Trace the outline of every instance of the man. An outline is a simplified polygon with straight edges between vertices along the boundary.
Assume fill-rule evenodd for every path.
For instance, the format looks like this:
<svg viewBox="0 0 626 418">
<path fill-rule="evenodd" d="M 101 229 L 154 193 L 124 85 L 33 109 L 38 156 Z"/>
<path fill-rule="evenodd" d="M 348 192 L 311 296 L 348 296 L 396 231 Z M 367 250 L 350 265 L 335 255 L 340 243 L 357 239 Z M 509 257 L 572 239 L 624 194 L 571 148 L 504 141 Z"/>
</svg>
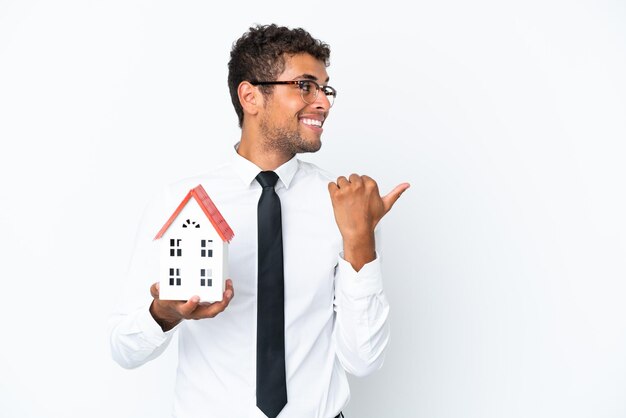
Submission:
<svg viewBox="0 0 626 418">
<path fill-rule="evenodd" d="M 303 30 L 268 25 L 250 28 L 232 47 L 228 83 L 242 133 L 230 162 L 206 174 L 171 185 L 150 207 L 140 231 L 138 247 L 131 268 L 127 293 L 119 313 L 112 320 L 111 344 L 114 359 L 125 368 L 137 367 L 161 354 L 176 331 L 179 337 L 179 360 L 174 411 L 174 417 L 329 418 L 338 417 L 350 398 L 345 371 L 361 377 L 381 367 L 389 336 L 388 305 L 383 292 L 379 261 L 375 249 L 375 227 L 409 185 L 404 182 L 382 199 L 373 179 L 354 174 L 336 179 L 312 164 L 297 160 L 295 154 L 320 150 L 323 126 L 337 93 L 328 84 L 329 47 Z M 229 269 L 232 280 L 227 280 L 222 301 L 202 304 L 196 295 L 185 301 L 159 300 L 159 284 L 150 285 L 152 300 L 147 298 L 147 288 L 157 275 L 158 251 L 150 247 L 150 236 L 154 235 L 188 190 L 201 182 L 236 234 L 230 245 Z M 278 218 L 265 218 L 263 213 L 268 198 L 278 207 Z M 278 227 L 278 236 L 264 242 L 270 224 Z"/>
</svg>

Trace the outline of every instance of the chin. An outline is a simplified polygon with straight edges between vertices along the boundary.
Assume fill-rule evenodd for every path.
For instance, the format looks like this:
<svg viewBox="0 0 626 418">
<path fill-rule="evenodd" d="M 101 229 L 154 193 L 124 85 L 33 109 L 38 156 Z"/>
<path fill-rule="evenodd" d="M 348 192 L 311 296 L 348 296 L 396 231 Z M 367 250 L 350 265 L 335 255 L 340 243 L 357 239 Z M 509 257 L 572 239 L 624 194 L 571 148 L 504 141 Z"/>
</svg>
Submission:
<svg viewBox="0 0 626 418">
<path fill-rule="evenodd" d="M 301 144 L 297 153 L 313 153 L 319 151 L 322 145 L 321 141 L 317 141 L 313 143 L 311 143 Z"/>
</svg>

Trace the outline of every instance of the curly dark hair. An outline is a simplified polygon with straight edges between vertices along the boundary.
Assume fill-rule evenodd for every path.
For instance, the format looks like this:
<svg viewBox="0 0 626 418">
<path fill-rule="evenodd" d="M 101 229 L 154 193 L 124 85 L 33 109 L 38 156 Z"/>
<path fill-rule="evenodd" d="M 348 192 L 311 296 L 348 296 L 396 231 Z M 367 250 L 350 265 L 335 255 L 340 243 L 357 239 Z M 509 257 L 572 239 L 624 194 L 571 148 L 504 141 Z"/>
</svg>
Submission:
<svg viewBox="0 0 626 418">
<path fill-rule="evenodd" d="M 312 37 L 307 31 L 301 28 L 292 29 L 272 24 L 252 27 L 237 40 L 233 44 L 228 65 L 229 72 L 228 77 L 228 84 L 232 102 L 239 119 L 239 126 L 242 127 L 243 121 L 243 109 L 239 101 L 237 89 L 240 83 L 246 80 L 274 81 L 285 69 L 285 55 L 293 55 L 301 53 L 307 53 L 329 66 L 330 47 L 325 43 Z M 264 86 L 260 88 L 263 94 L 271 94 L 272 86 Z"/>
</svg>

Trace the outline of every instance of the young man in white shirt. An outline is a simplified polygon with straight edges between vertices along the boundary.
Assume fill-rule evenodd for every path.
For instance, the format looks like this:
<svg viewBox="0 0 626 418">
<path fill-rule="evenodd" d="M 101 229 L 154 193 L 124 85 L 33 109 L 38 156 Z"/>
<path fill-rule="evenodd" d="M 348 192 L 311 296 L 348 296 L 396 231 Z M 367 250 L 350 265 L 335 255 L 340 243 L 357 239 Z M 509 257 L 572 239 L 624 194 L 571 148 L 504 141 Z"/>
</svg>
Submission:
<svg viewBox="0 0 626 418">
<path fill-rule="evenodd" d="M 375 227 L 409 185 L 403 182 L 382 198 L 373 179 L 355 174 L 336 178 L 312 164 L 298 160 L 295 154 L 320 150 L 324 123 L 337 93 L 328 83 L 329 47 L 303 30 L 268 25 L 250 28 L 233 46 L 229 66 L 229 88 L 242 133 L 229 162 L 207 173 L 172 184 L 150 206 L 141 227 L 124 300 L 112 321 L 111 344 L 114 359 L 125 368 L 137 367 L 161 354 L 176 331 L 179 337 L 179 360 L 174 409 L 175 417 L 328 418 L 339 417 L 350 396 L 345 371 L 361 377 L 381 367 L 389 336 L 388 311 L 375 244 Z M 185 301 L 159 300 L 159 285 L 155 282 L 158 253 L 150 239 L 188 190 L 201 183 L 237 235 L 230 245 L 229 268 L 231 279 L 227 280 L 222 300 L 209 304 L 192 295 Z M 282 211 L 282 241 L 281 316 L 280 329 L 282 389 L 278 389 L 276 399 L 269 400 L 277 407 L 266 409 L 260 401 L 260 389 L 273 395 L 274 391 L 260 386 L 257 332 L 264 325 L 257 321 L 260 285 L 257 212 L 262 191 L 257 174 L 270 171 L 276 173 L 275 191 Z"/>
</svg>

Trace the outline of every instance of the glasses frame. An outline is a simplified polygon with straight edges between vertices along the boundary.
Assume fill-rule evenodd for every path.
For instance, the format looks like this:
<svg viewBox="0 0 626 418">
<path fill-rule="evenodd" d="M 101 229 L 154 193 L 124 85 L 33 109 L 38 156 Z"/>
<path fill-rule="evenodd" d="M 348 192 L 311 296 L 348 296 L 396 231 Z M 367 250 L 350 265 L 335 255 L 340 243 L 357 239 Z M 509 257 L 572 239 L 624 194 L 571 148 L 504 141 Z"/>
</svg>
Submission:
<svg viewBox="0 0 626 418">
<path fill-rule="evenodd" d="M 313 80 L 307 79 L 302 80 L 276 81 L 256 81 L 258 80 L 249 81 L 252 85 L 256 86 L 258 85 L 262 86 L 269 85 L 297 85 L 299 88 L 301 97 L 303 101 L 307 104 L 313 104 L 317 98 L 320 91 L 324 91 L 323 92 L 330 104 L 330 107 L 332 107 L 337 96 L 337 91 L 332 87 L 327 85 L 325 86 L 320 86 L 320 84 Z M 310 103 L 304 99 L 303 83 L 311 83 L 316 86 L 313 101 Z M 329 95 L 333 97 L 332 102 L 328 97 Z"/>
</svg>

